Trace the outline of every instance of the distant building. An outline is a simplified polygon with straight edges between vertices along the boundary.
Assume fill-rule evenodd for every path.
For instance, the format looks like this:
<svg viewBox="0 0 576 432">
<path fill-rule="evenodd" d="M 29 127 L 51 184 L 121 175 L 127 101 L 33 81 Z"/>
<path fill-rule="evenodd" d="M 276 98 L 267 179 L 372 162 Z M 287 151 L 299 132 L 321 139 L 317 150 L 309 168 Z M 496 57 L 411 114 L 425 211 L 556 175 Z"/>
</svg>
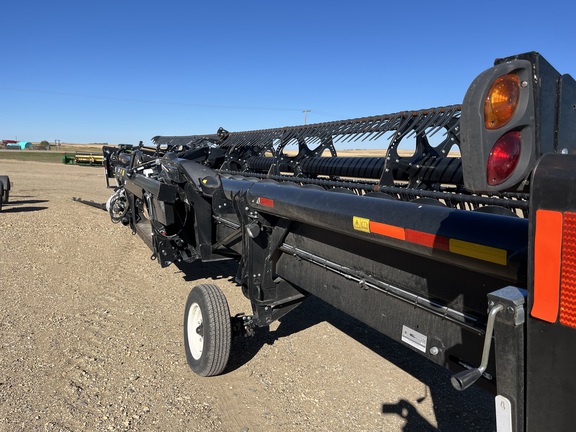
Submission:
<svg viewBox="0 0 576 432">
<path fill-rule="evenodd" d="M 21 141 L 19 142 L 13 143 L 15 142 L 7 143 L 5 148 L 10 149 L 17 149 L 22 150 L 27 149 L 31 149 L 33 148 L 33 144 L 31 142 Z"/>
<path fill-rule="evenodd" d="M 15 144 L 19 141 L 13 140 L 1 140 L 0 143 L 1 146 L 5 147 L 9 144 Z"/>
</svg>

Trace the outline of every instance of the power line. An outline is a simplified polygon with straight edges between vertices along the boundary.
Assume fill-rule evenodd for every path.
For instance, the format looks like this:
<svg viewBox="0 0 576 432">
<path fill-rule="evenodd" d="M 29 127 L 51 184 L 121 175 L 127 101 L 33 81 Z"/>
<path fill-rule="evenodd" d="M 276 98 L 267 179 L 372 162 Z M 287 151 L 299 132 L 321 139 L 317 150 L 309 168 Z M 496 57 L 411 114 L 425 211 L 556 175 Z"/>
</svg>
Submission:
<svg viewBox="0 0 576 432">
<path fill-rule="evenodd" d="M 118 101 L 140 103 L 169 105 L 186 106 L 202 108 L 232 109 L 241 110 L 279 111 L 302 111 L 298 108 L 268 107 L 249 106 L 235 105 L 227 105 L 205 104 L 183 102 L 167 101 L 119 97 L 103 95 L 93 95 L 77 93 L 52 91 L 51 90 L 29 89 L 6 87 L 0 87 L 0 90 L 4 90 L 28 93 L 34 93 L 60 96 L 88 98 L 92 99 L 113 100 Z"/>
</svg>

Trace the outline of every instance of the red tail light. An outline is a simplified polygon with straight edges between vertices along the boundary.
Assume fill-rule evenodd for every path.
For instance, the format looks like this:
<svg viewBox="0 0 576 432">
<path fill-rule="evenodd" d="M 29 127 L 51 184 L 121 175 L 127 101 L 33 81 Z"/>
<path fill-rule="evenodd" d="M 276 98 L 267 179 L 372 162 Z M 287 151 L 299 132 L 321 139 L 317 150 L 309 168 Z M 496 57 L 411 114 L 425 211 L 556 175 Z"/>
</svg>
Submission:
<svg viewBox="0 0 576 432">
<path fill-rule="evenodd" d="M 512 174 L 518 163 L 521 147 L 521 135 L 519 131 L 509 131 L 498 139 L 492 148 L 489 155 L 486 168 L 487 183 L 492 186 L 499 185 L 508 179 Z"/>
</svg>

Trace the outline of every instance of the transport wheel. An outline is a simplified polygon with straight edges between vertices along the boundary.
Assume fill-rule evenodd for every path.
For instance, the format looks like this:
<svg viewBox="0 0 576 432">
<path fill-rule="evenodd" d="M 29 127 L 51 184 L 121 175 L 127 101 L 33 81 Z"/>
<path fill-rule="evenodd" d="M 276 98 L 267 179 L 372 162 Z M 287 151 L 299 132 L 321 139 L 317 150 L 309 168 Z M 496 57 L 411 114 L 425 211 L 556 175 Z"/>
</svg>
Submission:
<svg viewBox="0 0 576 432">
<path fill-rule="evenodd" d="M 2 182 L 0 182 L 0 197 L 1 195 L 2 199 L 0 199 L 0 211 L 2 210 L 2 206 L 4 194 L 4 191 Z"/>
<path fill-rule="evenodd" d="M 231 345 L 231 322 L 229 309 L 226 298 L 218 286 L 207 284 L 197 285 L 192 289 L 187 299 L 184 316 L 184 342 L 187 361 L 191 369 L 200 376 L 213 376 L 222 373 L 227 364 L 229 358 Z"/>
<path fill-rule="evenodd" d="M 2 203 L 8 203 L 9 199 L 9 177 L 7 176 L 0 176 L 0 183 L 2 183 L 3 188 L 3 192 L 0 192 L 1 199 Z"/>
</svg>

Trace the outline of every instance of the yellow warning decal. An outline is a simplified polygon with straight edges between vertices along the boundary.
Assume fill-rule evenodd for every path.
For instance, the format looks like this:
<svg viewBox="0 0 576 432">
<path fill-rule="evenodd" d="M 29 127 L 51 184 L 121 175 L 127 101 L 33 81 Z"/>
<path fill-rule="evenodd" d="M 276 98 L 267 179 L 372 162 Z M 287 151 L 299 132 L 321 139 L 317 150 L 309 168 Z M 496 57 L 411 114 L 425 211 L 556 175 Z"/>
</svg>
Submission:
<svg viewBox="0 0 576 432">
<path fill-rule="evenodd" d="M 450 252 L 498 264 L 503 265 L 507 265 L 507 252 L 506 250 L 483 245 L 477 244 L 455 239 L 449 239 L 449 248 Z"/>
<path fill-rule="evenodd" d="M 370 219 L 362 218 L 355 216 L 353 218 L 353 226 L 354 230 L 370 233 Z"/>
</svg>

